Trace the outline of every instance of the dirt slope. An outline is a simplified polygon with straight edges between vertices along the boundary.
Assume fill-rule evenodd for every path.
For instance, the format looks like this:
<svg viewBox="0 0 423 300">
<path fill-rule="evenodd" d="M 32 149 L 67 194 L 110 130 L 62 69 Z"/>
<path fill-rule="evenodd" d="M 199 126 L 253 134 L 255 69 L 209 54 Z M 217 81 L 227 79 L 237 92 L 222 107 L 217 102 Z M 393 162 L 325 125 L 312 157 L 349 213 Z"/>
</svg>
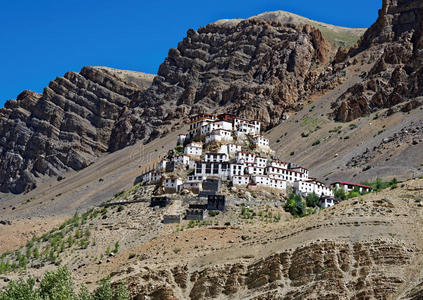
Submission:
<svg viewBox="0 0 423 300">
<path fill-rule="evenodd" d="M 114 207 L 96 217 L 91 217 L 80 227 L 81 233 L 90 228 L 89 241 L 97 241 L 86 249 L 64 250 L 62 263 L 73 269 L 77 282 L 86 282 L 93 288 L 97 280 L 110 273 L 114 282 L 125 279 L 136 299 L 361 299 L 411 299 L 421 294 L 420 284 L 423 280 L 421 272 L 423 265 L 422 249 L 423 179 L 402 183 L 399 187 L 345 201 L 338 205 L 300 219 L 294 219 L 282 212 L 281 221 L 264 221 L 256 216 L 252 221 L 240 218 L 240 207 L 230 205 L 227 212 L 210 219 L 208 224 L 187 228 L 188 222 L 184 221 L 184 231 L 178 225 L 162 225 L 159 221 L 167 209 L 148 208 L 148 203 L 131 204 L 121 209 Z M 101 259 L 101 254 L 117 241 L 121 246 L 117 255 Z M 145 196 L 146 189 L 137 189 L 123 198 L 129 200 Z M 27 273 L 38 276 L 55 266 L 47 265 L 38 269 L 29 268 Z M 254 210 L 270 210 L 275 214 L 279 208 L 258 206 Z M 229 219 L 232 226 L 223 226 Z"/>
<path fill-rule="evenodd" d="M 361 80 L 361 74 L 372 68 L 373 64 L 367 64 L 363 56 L 357 56 L 357 62 L 345 68 L 346 76 L 344 82 L 331 91 L 315 98 L 310 98 L 310 102 L 299 112 L 292 114 L 290 118 L 271 130 L 267 134 L 271 141 L 272 149 L 276 150 L 282 160 L 299 162 L 311 170 L 312 175 L 329 183 L 336 180 L 349 180 L 357 182 L 367 180 L 372 181 L 378 177 L 406 179 L 415 178 L 423 174 L 423 118 L 422 109 L 418 108 L 410 111 L 401 110 L 402 104 L 393 108 L 380 110 L 350 122 L 334 122 L 331 113 L 331 104 L 346 90 Z"/>
<path fill-rule="evenodd" d="M 140 143 L 116 152 L 104 155 L 96 162 L 89 167 L 79 172 L 69 172 L 64 174 L 64 179 L 59 181 L 53 178 L 45 177 L 43 181 L 38 188 L 26 194 L 17 195 L 1 194 L 2 199 L 0 203 L 1 219 L 11 220 L 29 218 L 67 216 L 73 215 L 75 211 L 79 211 L 102 203 L 107 200 L 112 198 L 114 194 L 133 186 L 136 177 L 155 165 L 168 151 L 174 147 L 178 132 L 174 132 L 164 138 L 155 140 L 147 145 Z"/>
</svg>

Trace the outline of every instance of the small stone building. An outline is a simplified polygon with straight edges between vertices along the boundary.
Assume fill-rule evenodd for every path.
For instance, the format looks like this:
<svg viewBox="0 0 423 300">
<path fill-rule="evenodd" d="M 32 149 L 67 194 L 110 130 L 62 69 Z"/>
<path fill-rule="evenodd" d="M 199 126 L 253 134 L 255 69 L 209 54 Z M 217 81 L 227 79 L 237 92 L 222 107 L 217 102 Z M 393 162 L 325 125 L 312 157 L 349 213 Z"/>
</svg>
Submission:
<svg viewBox="0 0 423 300">
<path fill-rule="evenodd" d="M 210 210 L 214 210 L 225 211 L 225 195 L 208 195 L 207 209 Z"/>
<path fill-rule="evenodd" d="M 152 197 L 151 199 L 150 206 L 153 207 L 157 206 L 163 208 L 170 204 L 171 203 L 171 199 L 169 197 L 165 197 L 166 196 L 162 197 Z"/>
<path fill-rule="evenodd" d="M 187 209 L 186 214 L 186 220 L 199 220 L 201 221 L 205 219 L 206 215 L 206 210 L 202 209 Z"/>
</svg>

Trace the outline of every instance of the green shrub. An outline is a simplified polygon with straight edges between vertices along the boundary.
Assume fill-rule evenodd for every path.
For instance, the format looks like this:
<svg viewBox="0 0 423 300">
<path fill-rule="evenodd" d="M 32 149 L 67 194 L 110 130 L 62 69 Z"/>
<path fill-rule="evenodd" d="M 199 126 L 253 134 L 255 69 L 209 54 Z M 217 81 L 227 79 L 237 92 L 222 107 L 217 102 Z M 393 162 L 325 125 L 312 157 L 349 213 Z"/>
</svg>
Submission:
<svg viewBox="0 0 423 300">
<path fill-rule="evenodd" d="M 293 216 L 298 217 L 304 216 L 305 212 L 305 207 L 301 196 L 297 194 L 291 193 L 285 206 L 285 211 L 290 212 Z"/>
<path fill-rule="evenodd" d="M 347 195 L 348 199 L 349 199 L 361 196 L 361 195 L 360 193 L 355 191 L 350 191 L 352 192 L 348 193 L 348 197 Z"/>
<path fill-rule="evenodd" d="M 114 291 L 111 285 L 110 278 L 106 278 L 100 281 L 100 285 L 91 296 L 90 293 L 85 285 L 81 287 L 78 294 L 76 293 L 70 270 L 65 267 L 61 267 L 54 271 L 46 273 L 41 280 L 39 288 L 35 288 L 35 279 L 30 278 L 25 281 L 22 278 L 16 281 L 11 281 L 3 291 L 0 291 L 0 300 L 130 300 L 130 294 L 126 287 L 126 283 L 121 283 Z"/>
<path fill-rule="evenodd" d="M 74 289 L 74 284 L 71 275 L 70 271 L 65 267 L 60 267 L 54 272 L 46 272 L 46 273 L 40 283 L 40 294 L 43 299 L 68 300 L 76 299 L 76 295 Z"/>
<path fill-rule="evenodd" d="M 313 192 L 313 193 L 307 195 L 306 200 L 306 202 L 307 206 L 312 208 L 317 206 L 319 202 L 320 198 L 319 197 L 316 193 Z"/>
<path fill-rule="evenodd" d="M 94 294 L 94 300 L 113 300 L 113 295 L 114 297 L 113 291 L 109 277 L 107 277 L 100 281 L 100 285 L 96 290 Z"/>
<path fill-rule="evenodd" d="M 335 189 L 334 194 L 335 199 L 338 201 L 342 201 L 347 199 L 347 197 L 344 190 L 342 189 Z"/>
<path fill-rule="evenodd" d="M 78 300 L 92 300 L 93 298 L 90 293 L 87 287 L 83 284 L 80 289 L 78 295 Z"/>
<path fill-rule="evenodd" d="M 312 146 L 316 146 L 320 144 L 320 140 L 315 140 L 317 141 L 313 142 Z"/>
<path fill-rule="evenodd" d="M 130 295 L 129 291 L 126 287 L 126 285 L 124 282 L 120 284 L 116 292 L 115 291 L 115 295 L 114 299 L 117 300 L 128 300 L 130 299 Z"/>
<path fill-rule="evenodd" d="M 8 286 L 3 290 L 5 291 L 0 292 L 0 300 L 42 300 L 38 289 L 35 289 L 35 280 L 32 278 L 30 278 L 25 281 L 21 279 L 14 281 L 9 282 Z"/>
<path fill-rule="evenodd" d="M 215 210 L 211 211 L 208 212 L 209 216 L 214 217 L 218 215 L 219 215 L 219 211 L 213 211 Z"/>
<path fill-rule="evenodd" d="M 118 241 L 116 241 L 115 244 L 114 248 L 112 252 L 115 254 L 118 253 L 119 249 L 120 246 Z"/>
<path fill-rule="evenodd" d="M 187 228 L 194 228 L 195 226 L 195 221 L 194 220 L 190 220 L 188 226 L 187 224 Z"/>
</svg>

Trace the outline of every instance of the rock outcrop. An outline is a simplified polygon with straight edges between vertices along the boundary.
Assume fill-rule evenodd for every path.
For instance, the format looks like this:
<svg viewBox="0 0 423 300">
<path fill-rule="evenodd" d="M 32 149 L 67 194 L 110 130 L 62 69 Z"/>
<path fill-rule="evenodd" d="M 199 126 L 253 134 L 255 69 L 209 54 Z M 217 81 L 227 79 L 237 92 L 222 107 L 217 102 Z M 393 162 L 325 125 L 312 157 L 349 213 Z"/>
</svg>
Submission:
<svg viewBox="0 0 423 300">
<path fill-rule="evenodd" d="M 7 192 L 20 193 L 34 188 L 37 182 L 36 178 L 44 175 L 53 176 L 70 169 L 79 170 L 88 166 L 102 153 L 108 151 L 113 127 L 122 110 L 128 106 L 134 94 L 144 90 L 151 84 L 152 75 L 99 67 L 84 67 L 80 73 L 69 72 L 53 81 L 44 90 L 43 94 L 39 94 L 29 91 L 22 92 L 16 99 L 6 102 L 5 107 L 0 110 L 0 191 Z"/>
<path fill-rule="evenodd" d="M 419 0 L 383 0 L 383 7 L 379 13 L 379 17 L 375 24 L 367 30 L 356 47 L 351 48 L 346 58 L 350 58 L 361 54 L 374 64 L 373 68 L 365 74 L 362 81 L 345 92 L 336 102 L 334 114 L 337 121 L 350 121 L 379 109 L 387 108 L 423 95 L 423 89 L 421 85 L 423 74 L 422 62 L 423 58 L 423 2 Z"/>
<path fill-rule="evenodd" d="M 336 48 L 326 40 L 319 30 L 309 25 L 293 25 L 255 19 L 251 19 L 233 23 L 229 22 L 211 24 L 197 30 L 189 29 L 186 38 L 174 49 L 170 49 L 168 56 L 162 64 L 151 88 L 141 94 L 131 103 L 132 109 L 124 113 L 114 131 L 116 138 L 113 150 L 142 139 L 151 139 L 164 134 L 173 126 L 177 126 L 180 119 L 191 113 L 206 111 L 223 111 L 237 114 L 242 117 L 258 119 L 266 126 L 273 126 L 279 123 L 285 113 L 295 110 L 313 93 L 327 89 L 339 83 L 339 74 L 327 73 L 324 64 L 333 56 Z"/>
<path fill-rule="evenodd" d="M 187 266 L 178 266 L 168 271 L 163 270 L 157 271 L 149 270 L 128 279 L 136 299 L 177 299 L 181 296 L 191 299 L 245 299 L 310 299 L 386 299 L 395 294 L 404 281 L 400 270 L 408 266 L 414 255 L 415 250 L 398 243 L 376 241 L 363 243 L 358 242 L 353 244 L 324 241 L 301 246 L 291 251 L 281 252 L 247 265 L 238 263 L 212 266 L 190 273 Z"/>
</svg>

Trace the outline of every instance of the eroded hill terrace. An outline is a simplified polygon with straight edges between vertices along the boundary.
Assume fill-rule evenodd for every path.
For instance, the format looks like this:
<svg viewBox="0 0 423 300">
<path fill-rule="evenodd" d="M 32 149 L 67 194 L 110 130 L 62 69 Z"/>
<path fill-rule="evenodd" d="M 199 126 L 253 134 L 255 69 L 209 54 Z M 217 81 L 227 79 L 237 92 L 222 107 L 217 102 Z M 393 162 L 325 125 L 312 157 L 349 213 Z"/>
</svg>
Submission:
<svg viewBox="0 0 423 300">
<path fill-rule="evenodd" d="M 194 222 L 183 220 L 181 224 L 161 224 L 161 216 L 166 213 L 166 208 L 152 208 L 148 201 L 121 206 L 95 209 L 55 229 L 50 235 L 54 236 L 60 231 L 64 232 L 65 248 L 61 253 L 59 242 L 56 261 L 71 268 L 77 282 L 86 283 L 93 288 L 98 280 L 109 274 L 114 281 L 126 281 L 136 299 L 166 299 L 247 298 L 262 299 L 284 297 L 288 299 L 306 298 L 311 299 L 386 299 L 409 293 L 420 281 L 422 239 L 421 224 L 423 209 L 423 179 L 401 183 L 397 188 L 385 190 L 346 201 L 303 218 L 293 218 L 279 207 L 267 205 L 249 207 L 257 213 L 251 218 L 244 218 L 242 212 L 245 206 L 229 205 L 226 211 L 209 217 L 203 222 Z M 49 258 L 36 259 L 31 255 L 26 268 L 20 268 L 3 276 L 11 279 L 19 277 L 17 271 L 38 277 L 47 270 L 56 268 Z M 150 197 L 153 191 L 152 187 L 136 186 L 113 201 L 131 201 Z M 42 237 L 33 241 L 32 249 L 39 248 L 40 253 L 51 241 Z M 76 240 L 70 248 L 67 244 L 70 235 Z M 20 249 L 22 257 L 26 255 L 28 246 Z M 14 258 L 15 252 L 3 257 Z"/>
</svg>

